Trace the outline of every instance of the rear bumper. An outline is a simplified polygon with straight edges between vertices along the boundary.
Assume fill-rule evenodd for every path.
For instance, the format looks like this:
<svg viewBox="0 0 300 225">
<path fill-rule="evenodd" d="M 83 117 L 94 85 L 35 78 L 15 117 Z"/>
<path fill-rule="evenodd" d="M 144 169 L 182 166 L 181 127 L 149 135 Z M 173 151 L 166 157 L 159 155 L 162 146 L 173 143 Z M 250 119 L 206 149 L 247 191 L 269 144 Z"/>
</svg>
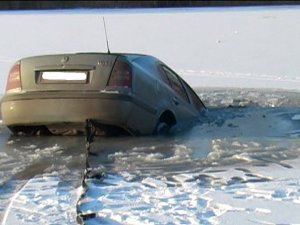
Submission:
<svg viewBox="0 0 300 225">
<path fill-rule="evenodd" d="M 120 127 L 133 133 L 145 134 L 151 132 L 152 126 L 151 124 L 146 125 L 149 127 L 142 127 L 134 121 L 134 112 L 140 112 L 136 121 L 140 121 L 142 117 L 148 118 L 155 117 L 156 111 L 155 109 L 138 100 L 129 94 L 111 93 L 55 93 L 38 93 L 5 95 L 1 103 L 2 118 L 5 125 L 10 126 L 38 126 L 42 125 L 47 126 L 63 125 L 70 126 L 74 125 L 83 127 L 83 125 L 87 119 L 92 119 L 101 124 L 106 125 L 110 125 Z"/>
</svg>

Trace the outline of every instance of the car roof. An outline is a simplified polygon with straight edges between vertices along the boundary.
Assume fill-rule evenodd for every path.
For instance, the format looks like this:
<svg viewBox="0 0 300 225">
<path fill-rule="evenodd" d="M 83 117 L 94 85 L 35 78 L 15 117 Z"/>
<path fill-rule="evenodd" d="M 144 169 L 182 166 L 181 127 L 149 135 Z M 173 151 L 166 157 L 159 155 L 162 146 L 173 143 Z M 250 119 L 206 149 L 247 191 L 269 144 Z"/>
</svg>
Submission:
<svg viewBox="0 0 300 225">
<path fill-rule="evenodd" d="M 122 56 L 131 57 L 135 58 L 138 57 L 149 56 L 145 54 L 135 53 L 115 53 L 99 52 L 80 52 L 78 53 L 74 53 L 77 54 L 94 54 L 109 55 Z"/>
<path fill-rule="evenodd" d="M 143 57 L 147 57 L 155 59 L 154 57 L 149 55 L 137 53 L 117 53 L 99 52 L 78 52 L 76 53 L 70 53 L 48 54 L 32 56 L 22 58 L 21 60 L 38 57 L 45 56 L 54 56 L 54 55 L 58 56 L 73 55 L 88 54 L 103 55 L 120 56 L 126 57 L 128 60 L 132 61 L 138 58 Z"/>
</svg>

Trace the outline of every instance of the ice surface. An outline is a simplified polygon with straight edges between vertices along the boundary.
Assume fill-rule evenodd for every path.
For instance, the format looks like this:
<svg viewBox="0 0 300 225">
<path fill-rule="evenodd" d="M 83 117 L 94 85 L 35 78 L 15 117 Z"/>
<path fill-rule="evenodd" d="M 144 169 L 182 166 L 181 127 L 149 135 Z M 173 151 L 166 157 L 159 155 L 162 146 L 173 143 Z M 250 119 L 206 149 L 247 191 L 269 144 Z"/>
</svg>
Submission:
<svg viewBox="0 0 300 225">
<path fill-rule="evenodd" d="M 18 203 L 12 203 L 18 193 L 25 184 L 26 193 L 23 191 L 18 198 L 18 202 L 22 202 L 25 208 L 29 208 L 29 204 L 42 214 L 50 214 L 48 207 L 37 209 L 37 205 L 48 205 L 59 204 L 57 214 L 63 214 L 67 208 L 74 210 L 75 214 L 70 214 L 70 218 L 64 217 L 64 224 L 72 224 L 76 215 L 76 202 L 67 201 L 68 195 L 72 195 L 74 198 L 72 201 L 78 198 L 72 194 L 77 188 L 81 184 L 81 180 L 83 168 L 84 153 L 80 151 L 81 149 L 76 149 L 73 145 L 80 145 L 82 139 L 82 145 L 84 145 L 84 139 L 82 138 L 75 138 L 71 139 L 67 137 L 63 138 L 59 137 L 10 137 L 6 130 L 2 130 L 4 134 L 0 135 L 1 142 L 0 155 L 0 223 L 3 221 L 5 212 L 7 213 L 9 204 L 15 205 Z M 52 195 L 56 189 L 63 192 L 55 192 L 61 196 L 56 196 L 59 202 L 55 202 L 55 198 L 40 197 L 47 194 Z M 19 219 L 29 216 L 31 213 L 22 209 Z M 19 220 L 17 223 L 13 222 L 9 219 L 6 224 L 27 224 Z M 46 189 L 49 188 L 46 192 L 42 192 L 39 179 Z M 56 183 L 49 182 L 51 177 L 60 182 Z M 44 220 L 41 218 L 35 218 L 33 215 L 32 220 Z M 48 218 L 50 222 L 56 220 L 52 214 L 53 218 Z M 28 189 L 31 184 L 32 189 Z M 29 186 L 25 183 L 30 182 Z"/>
<path fill-rule="evenodd" d="M 298 118 L 300 113 L 298 92 L 269 91 L 254 89 L 199 89 L 199 94 L 208 107 L 209 112 L 199 125 L 190 130 L 179 135 L 162 138 L 143 138 L 132 140 L 116 139 L 107 143 L 100 140 L 93 143 L 92 150 L 93 154 L 89 156 L 88 161 L 91 167 L 96 167 L 100 164 L 106 166 L 102 171 L 102 179 L 86 178 L 86 192 L 78 206 L 81 213 L 95 213 L 95 217 L 84 220 L 86 224 L 242 224 L 297 224 L 300 220 L 298 213 L 300 205 L 300 188 L 299 161 L 300 147 L 299 134 L 300 126 Z"/>
<path fill-rule="evenodd" d="M 101 164 L 105 165 L 105 175 L 101 181 L 94 179 L 86 179 L 87 190 L 83 199 L 84 204 L 79 204 L 79 208 L 82 213 L 95 213 L 96 217 L 85 220 L 86 224 L 257 224 L 297 224 L 299 220 L 300 194 L 299 160 L 300 148 L 299 136 L 290 134 L 299 134 L 299 124 L 297 118 L 299 113 L 297 93 L 276 91 L 270 92 L 255 90 L 217 90 L 205 90 L 200 94 L 209 107 L 209 115 L 197 126 L 190 131 L 174 137 L 167 137 L 162 140 L 144 138 L 135 140 L 114 139 L 114 143 L 94 143 L 94 153 L 89 160 L 91 166 Z M 222 101 L 225 97 L 229 101 Z"/>
<path fill-rule="evenodd" d="M 85 224 L 104 224 L 113 221 L 117 224 L 227 224 L 253 224 L 257 223 L 272 224 L 297 224 L 300 219 L 298 212 L 300 206 L 299 202 L 300 194 L 299 186 L 300 178 L 298 174 L 299 169 L 299 159 L 285 161 L 285 163 L 290 165 L 293 169 L 271 164 L 267 167 L 251 166 L 243 166 L 243 169 L 226 167 L 218 167 L 219 171 L 213 172 L 208 169 L 204 170 L 202 174 L 209 174 L 209 177 L 204 177 L 199 174 L 191 174 L 187 177 L 181 176 L 173 177 L 178 181 L 171 185 L 164 179 L 145 178 L 140 182 L 129 182 L 123 179 L 122 176 L 114 176 L 114 179 L 109 178 L 109 185 L 106 184 L 106 178 L 102 185 L 96 184 L 89 189 L 87 196 L 97 197 L 97 201 L 93 201 L 92 206 L 84 205 L 89 209 L 97 213 L 96 218 L 87 220 Z M 211 182 L 208 180 L 215 180 L 218 182 Z M 209 181 L 202 181 L 206 179 Z"/>
<path fill-rule="evenodd" d="M 90 165 L 106 175 L 100 179 L 86 179 L 88 186 L 78 206 L 83 213 L 95 213 L 97 217 L 86 220 L 86 224 L 266 224 L 299 224 L 300 191 L 299 166 L 300 143 L 299 74 L 299 6 L 284 7 L 211 8 L 147 10 L 98 10 L 1 12 L 0 71 L 5 75 L 0 78 L 3 93 L 7 73 L 12 64 L 20 58 L 34 55 L 71 52 L 106 52 L 105 37 L 100 18 L 105 15 L 111 48 L 115 52 L 135 52 L 155 55 L 173 68 L 194 87 L 198 86 L 197 92 L 209 108 L 209 113 L 199 124 L 189 131 L 175 136 L 166 137 L 129 139 L 106 139 L 94 145 L 98 157 L 90 158 Z M 11 217 L 8 210 L 5 218 L 13 220 L 13 224 L 75 224 L 75 193 L 79 185 L 84 164 L 83 140 L 70 139 L 10 137 L 0 125 L 0 221 L 10 202 L 14 212 L 23 211 Z M 243 87 L 295 89 L 299 92 L 249 89 Z M 242 89 L 207 89 L 213 87 L 237 87 Z M 91 34 L 83 40 L 82 33 Z M 13 208 L 13 202 L 20 207 Z"/>
<path fill-rule="evenodd" d="M 85 224 L 104 224 L 112 222 L 123 224 L 253 224 L 257 223 L 272 224 L 296 224 L 300 219 L 298 212 L 300 205 L 299 172 L 299 159 L 294 160 L 280 160 L 280 163 L 271 163 L 264 166 L 252 164 L 246 165 L 238 160 L 231 165 L 225 166 L 211 166 L 198 173 L 184 173 L 168 177 L 160 175 L 145 178 L 140 181 L 129 181 L 121 175 L 108 175 L 101 184 L 94 180 L 88 180 L 88 191 L 86 192 L 85 203 L 80 206 L 82 212 L 95 212 L 97 217 L 87 220 Z"/>
<path fill-rule="evenodd" d="M 76 201 L 81 196 L 77 206 L 78 212 L 96 216 L 86 220 L 86 224 L 241 224 L 297 224 L 299 220 L 298 212 L 300 204 L 299 172 L 300 136 L 300 126 L 298 118 L 300 114 L 298 93 L 272 90 L 246 89 L 199 89 L 197 92 L 209 108 L 209 112 L 198 125 L 187 131 L 165 137 L 115 138 L 97 138 L 92 147 L 92 154 L 87 162 L 90 166 L 89 175 L 95 176 L 85 180 L 85 185 L 81 186 L 82 177 L 85 166 L 84 137 L 9 137 L 2 129 L 0 159 L 1 186 L 0 191 L 0 219 L 11 220 L 15 224 L 31 224 L 36 223 L 57 224 L 59 219 L 65 224 L 74 224 L 76 217 Z M 7 211 L 10 204 L 17 207 Z"/>
<path fill-rule="evenodd" d="M 74 188 L 63 183 L 57 176 L 49 174 L 45 174 L 42 176 L 38 176 L 31 179 L 13 196 L 6 210 L 2 224 L 7 225 L 24 224 L 28 225 L 33 224 L 76 224 L 76 210 L 77 192 Z"/>
</svg>

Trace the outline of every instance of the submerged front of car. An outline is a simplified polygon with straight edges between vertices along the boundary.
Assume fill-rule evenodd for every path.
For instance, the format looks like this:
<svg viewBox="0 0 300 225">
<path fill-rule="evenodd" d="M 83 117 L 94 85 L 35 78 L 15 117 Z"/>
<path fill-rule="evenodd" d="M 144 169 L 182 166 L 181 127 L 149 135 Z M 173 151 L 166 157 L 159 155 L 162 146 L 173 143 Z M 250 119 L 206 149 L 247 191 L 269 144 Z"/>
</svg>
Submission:
<svg viewBox="0 0 300 225">
<path fill-rule="evenodd" d="M 3 123 L 14 133 L 30 133 L 38 131 L 45 131 L 57 134 L 61 134 L 72 131 L 77 132 L 83 131 L 84 125 L 86 119 L 93 119 L 98 125 L 99 130 L 106 132 L 112 132 L 121 130 L 134 135 L 152 134 L 154 127 L 157 113 L 155 107 L 150 106 L 136 95 L 135 88 L 135 72 L 126 55 L 120 54 L 92 53 L 80 53 L 76 54 L 50 55 L 26 58 L 19 61 L 13 66 L 9 74 L 6 89 L 6 93 L 3 98 L 1 106 Z"/>
</svg>

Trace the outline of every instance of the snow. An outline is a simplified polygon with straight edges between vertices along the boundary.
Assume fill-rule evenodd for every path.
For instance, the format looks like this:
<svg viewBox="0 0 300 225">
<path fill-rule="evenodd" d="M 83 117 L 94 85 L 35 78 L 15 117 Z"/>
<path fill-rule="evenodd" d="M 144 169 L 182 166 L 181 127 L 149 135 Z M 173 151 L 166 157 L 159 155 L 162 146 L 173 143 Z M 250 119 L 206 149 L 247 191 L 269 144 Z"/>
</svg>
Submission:
<svg viewBox="0 0 300 225">
<path fill-rule="evenodd" d="M 22 224 L 26 225 L 35 224 L 54 224 L 63 223 L 76 224 L 76 210 L 74 206 L 78 198 L 76 190 L 71 187 L 61 184 L 62 182 L 58 177 L 52 174 L 45 174 L 42 176 L 38 176 L 31 179 L 13 196 L 7 209 L 2 222 L 3 225 L 9 225 Z"/>
<path fill-rule="evenodd" d="M 102 17 L 105 17 L 111 51 L 116 52 L 136 52 L 154 55 L 173 68 L 194 87 L 201 87 L 196 91 L 210 108 L 209 115 L 189 132 L 173 137 L 164 138 L 127 140 L 121 139 L 104 140 L 99 147 L 98 160 L 89 172 L 106 174 L 102 180 L 90 178 L 86 180 L 88 188 L 75 187 L 60 179 L 66 178 L 80 180 L 79 171 L 73 168 L 84 164 L 84 155 L 80 148 L 85 143 L 68 139 L 44 139 L 8 138 L 1 133 L 1 138 L 0 167 L 1 200 L 0 211 L 4 212 L 5 202 L 11 202 L 3 220 L 3 224 L 75 224 L 76 204 L 80 194 L 85 193 L 77 204 L 82 213 L 95 213 L 97 217 L 86 220 L 86 224 L 207 224 L 299 224 L 300 196 L 299 154 L 300 120 L 299 102 L 300 66 L 298 60 L 300 55 L 299 6 L 284 7 L 210 8 L 115 10 L 77 10 L 0 12 L 1 40 L 0 70 L 2 74 L 0 82 L 2 92 L 4 92 L 7 71 L 16 60 L 32 55 L 81 52 L 107 52 Z M 244 88 L 294 89 L 299 92 L 264 91 L 255 89 L 245 90 Z M 203 89 L 207 87 L 239 87 L 238 91 L 229 89 Z M 36 176 L 27 177 L 33 170 L 38 171 Z M 10 179 L 15 176 L 20 176 L 16 181 Z"/>
<path fill-rule="evenodd" d="M 168 9 L 81 10 L 31 11 L 14 12 L 2 11 L 0 15 L 0 24 L 2 31 L 0 46 L 1 51 L 0 60 L 0 70 L 3 75 L 0 80 L 2 92 L 5 86 L 7 73 L 14 62 L 23 57 L 45 54 L 83 52 L 107 52 L 102 17 L 105 17 L 111 52 L 133 52 L 149 54 L 157 57 L 173 68 L 194 86 L 241 87 L 249 87 L 299 89 L 300 77 L 298 71 L 300 71 L 298 60 L 300 51 L 298 23 L 300 19 L 299 6 L 290 6 L 288 7 L 253 7 L 221 8 L 190 8 Z"/>
<path fill-rule="evenodd" d="M 202 172 L 209 175 L 204 182 L 199 174 L 190 175 L 186 177 L 182 175 L 174 176 L 175 183 L 171 184 L 163 179 L 145 178 L 141 182 L 124 180 L 122 176 L 107 177 L 102 185 L 97 184 L 91 185 L 87 194 L 91 198 L 86 200 L 83 211 L 87 208 L 97 214 L 96 218 L 87 220 L 85 224 L 109 224 L 111 220 L 118 224 L 233 224 L 298 224 L 300 220 L 299 213 L 300 208 L 299 169 L 299 159 L 283 161 L 292 168 L 286 168 L 276 164 L 271 164 L 267 167 L 251 166 L 243 166 L 243 169 L 227 167 L 219 167 L 219 171 L 211 172 L 209 167 Z M 209 182 L 214 180 L 217 182 Z"/>
<path fill-rule="evenodd" d="M 235 224 L 238 222 L 244 224 L 252 224 L 256 222 L 266 224 L 298 224 L 300 220 L 299 214 L 297 212 L 300 206 L 298 202 L 300 196 L 299 193 L 299 177 L 297 174 L 299 170 L 299 160 L 292 160 L 284 162 L 292 167 L 291 170 L 275 164 L 269 165 L 267 169 L 256 167 L 247 169 L 252 172 L 259 173 L 260 177 L 267 177 L 269 181 L 265 182 L 249 183 L 246 182 L 241 184 L 234 185 L 221 189 L 210 192 L 207 196 L 213 199 L 212 206 L 223 209 L 222 204 L 226 204 L 233 208 L 238 208 L 243 209 L 238 212 L 232 209 L 228 210 L 219 218 L 220 224 Z M 233 171 L 228 170 L 230 171 L 225 172 L 229 174 Z M 218 176 L 224 176 L 221 172 Z M 231 217 L 234 215 L 235 218 Z M 246 173 L 245 175 L 249 177 Z"/>
</svg>

